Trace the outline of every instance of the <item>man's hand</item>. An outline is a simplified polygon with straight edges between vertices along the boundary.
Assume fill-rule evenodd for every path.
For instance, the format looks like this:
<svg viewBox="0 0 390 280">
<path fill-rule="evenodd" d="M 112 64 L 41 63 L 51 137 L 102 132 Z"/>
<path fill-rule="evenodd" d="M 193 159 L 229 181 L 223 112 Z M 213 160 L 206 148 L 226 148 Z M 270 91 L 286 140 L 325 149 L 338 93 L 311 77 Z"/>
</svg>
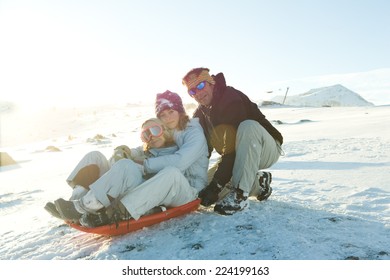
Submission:
<svg viewBox="0 0 390 280">
<path fill-rule="evenodd" d="M 210 184 L 200 191 L 198 195 L 201 200 L 201 205 L 205 206 L 209 206 L 216 202 L 218 199 L 218 195 L 221 190 L 222 190 L 222 187 L 220 186 L 214 180 L 210 182 Z"/>
</svg>

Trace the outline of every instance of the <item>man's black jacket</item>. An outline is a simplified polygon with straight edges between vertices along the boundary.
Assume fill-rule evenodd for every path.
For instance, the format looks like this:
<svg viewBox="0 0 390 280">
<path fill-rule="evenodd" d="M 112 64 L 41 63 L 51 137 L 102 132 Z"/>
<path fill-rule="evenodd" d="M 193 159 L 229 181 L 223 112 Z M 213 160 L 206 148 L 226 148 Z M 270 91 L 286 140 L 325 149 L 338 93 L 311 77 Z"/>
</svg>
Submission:
<svg viewBox="0 0 390 280">
<path fill-rule="evenodd" d="M 245 94 L 231 87 L 226 85 L 225 79 L 222 72 L 213 77 L 216 82 L 213 93 L 213 98 L 210 106 L 198 106 L 193 116 L 199 118 L 208 142 L 210 156 L 214 148 L 221 156 L 214 178 L 217 183 L 223 186 L 231 179 L 233 167 L 235 159 L 235 150 L 236 134 L 238 127 L 243 120 L 255 120 L 269 132 L 271 136 L 281 144 L 283 143 L 283 138 L 281 134 L 266 118 L 261 112 L 256 104 L 251 101 Z"/>
</svg>

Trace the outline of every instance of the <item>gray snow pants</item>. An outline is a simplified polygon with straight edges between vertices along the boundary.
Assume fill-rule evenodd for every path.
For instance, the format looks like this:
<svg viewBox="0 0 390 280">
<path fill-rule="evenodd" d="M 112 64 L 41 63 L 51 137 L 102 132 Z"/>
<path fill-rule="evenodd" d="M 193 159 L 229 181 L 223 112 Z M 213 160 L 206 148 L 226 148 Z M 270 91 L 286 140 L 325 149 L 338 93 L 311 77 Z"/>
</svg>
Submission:
<svg viewBox="0 0 390 280">
<path fill-rule="evenodd" d="M 273 138 L 258 122 L 251 120 L 246 120 L 241 123 L 238 128 L 236 138 L 236 156 L 233 168 L 233 173 L 231 181 L 231 185 L 234 187 L 240 186 L 238 187 L 251 196 L 257 196 L 261 191 L 259 184 L 259 180 L 258 171 L 270 167 L 277 162 L 282 152 L 281 144 Z M 218 164 L 218 163 L 211 167 L 208 173 L 209 180 L 211 180 L 214 174 Z"/>
</svg>

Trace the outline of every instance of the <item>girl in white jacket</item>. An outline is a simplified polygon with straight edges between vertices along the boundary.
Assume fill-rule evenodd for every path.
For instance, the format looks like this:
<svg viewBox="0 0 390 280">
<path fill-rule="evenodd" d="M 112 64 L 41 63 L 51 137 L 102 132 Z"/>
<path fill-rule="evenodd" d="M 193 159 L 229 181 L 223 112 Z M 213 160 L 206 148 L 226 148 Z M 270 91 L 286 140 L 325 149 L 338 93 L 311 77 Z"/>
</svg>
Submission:
<svg viewBox="0 0 390 280">
<path fill-rule="evenodd" d="M 107 195 L 120 200 L 119 207 L 126 210 L 132 218 L 137 219 L 155 207 L 161 205 L 168 207 L 173 207 L 185 204 L 197 198 L 198 192 L 207 185 L 208 149 L 203 131 L 197 118 L 190 120 L 185 111 L 180 96 L 169 91 L 156 95 L 156 115 L 173 133 L 174 140 L 179 148 L 175 153 L 152 158 L 148 158 L 143 161 L 143 166 L 146 173 L 157 173 L 153 177 L 143 182 L 140 178 L 128 177 L 130 165 L 125 163 L 129 160 L 121 160 L 116 164 L 100 179 L 90 186 L 92 196 L 84 196 L 82 200 L 70 202 L 60 199 L 55 202 L 57 209 L 65 220 L 79 220 L 83 213 L 101 213 L 103 207 L 110 207 L 111 201 Z M 113 177 L 121 179 L 114 182 Z M 106 176 L 106 180 L 101 180 Z"/>
<path fill-rule="evenodd" d="M 147 158 L 156 157 L 174 153 L 178 148 L 174 142 L 172 133 L 168 130 L 158 118 L 151 118 L 144 122 L 141 127 L 141 139 L 145 145 L 130 149 L 127 145 L 122 145 L 114 149 L 114 153 L 109 160 L 99 151 L 93 151 L 86 154 L 75 167 L 66 180 L 68 184 L 73 189 L 72 194 L 69 200 L 79 200 L 87 194 L 91 185 L 104 175 L 117 161 L 124 159 L 130 159 L 135 163 L 126 162 L 132 166 L 124 169 L 129 170 L 130 167 L 133 171 L 128 175 L 138 178 L 142 175 L 142 180 L 150 177 L 154 174 L 146 174 L 141 163 Z M 53 217 L 62 218 L 57 210 L 54 203 L 48 202 L 44 207 Z M 116 167 L 115 169 L 122 169 L 122 167 Z M 126 165 L 122 163 L 120 165 Z"/>
</svg>

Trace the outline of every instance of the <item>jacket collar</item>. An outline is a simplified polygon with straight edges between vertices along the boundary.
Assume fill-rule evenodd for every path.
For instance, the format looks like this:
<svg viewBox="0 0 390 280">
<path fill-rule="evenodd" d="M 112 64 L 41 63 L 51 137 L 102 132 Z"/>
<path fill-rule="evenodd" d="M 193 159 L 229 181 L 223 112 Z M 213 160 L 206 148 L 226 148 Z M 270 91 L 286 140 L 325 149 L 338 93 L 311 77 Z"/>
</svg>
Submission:
<svg viewBox="0 0 390 280">
<path fill-rule="evenodd" d="M 211 103 L 211 107 L 218 103 L 221 98 L 222 98 L 226 88 L 226 83 L 225 78 L 223 73 L 219 73 L 216 75 L 212 75 L 216 83 L 215 82 L 213 93 L 213 97 Z"/>
</svg>

